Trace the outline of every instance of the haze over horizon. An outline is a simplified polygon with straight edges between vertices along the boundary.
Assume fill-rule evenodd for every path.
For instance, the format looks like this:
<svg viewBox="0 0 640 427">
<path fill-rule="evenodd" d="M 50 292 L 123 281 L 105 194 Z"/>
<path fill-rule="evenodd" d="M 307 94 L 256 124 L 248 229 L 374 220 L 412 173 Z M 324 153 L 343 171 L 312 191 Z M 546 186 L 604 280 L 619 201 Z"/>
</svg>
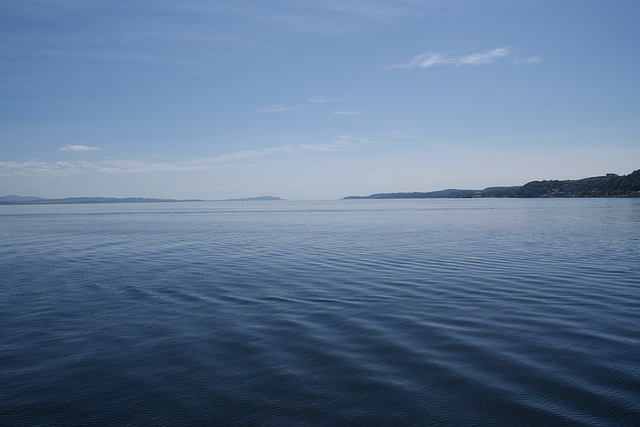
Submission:
<svg viewBox="0 0 640 427">
<path fill-rule="evenodd" d="M 638 168 L 640 157 L 640 86 L 637 79 L 640 3 L 634 0 L 416 0 L 220 1 L 158 2 L 135 0 L 124 3 L 89 0 L 4 0 L 0 5 L 1 62 L 0 73 L 0 196 L 12 194 L 57 198 L 80 196 L 222 199 L 271 195 L 289 199 L 337 199 L 350 195 L 518 185 L 541 179 L 576 179 L 608 173 L 629 174 Z"/>
</svg>

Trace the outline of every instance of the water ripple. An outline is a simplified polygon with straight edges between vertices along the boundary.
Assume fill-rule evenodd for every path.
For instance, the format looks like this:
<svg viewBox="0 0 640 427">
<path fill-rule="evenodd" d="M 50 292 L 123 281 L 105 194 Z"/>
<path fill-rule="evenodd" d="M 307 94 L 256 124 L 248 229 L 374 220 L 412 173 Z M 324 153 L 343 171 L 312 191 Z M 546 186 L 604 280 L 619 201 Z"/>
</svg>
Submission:
<svg viewBox="0 0 640 427">
<path fill-rule="evenodd" d="M 152 206 L 50 207 L 0 211 L 1 232 L 0 352 L 0 421 L 8 425 L 79 424 L 402 425 L 539 424 L 632 425 L 640 418 L 640 336 L 637 323 L 639 313 L 640 205 L 632 200 L 398 201 L 387 203 L 288 203 L 249 206 L 198 204 Z"/>
</svg>

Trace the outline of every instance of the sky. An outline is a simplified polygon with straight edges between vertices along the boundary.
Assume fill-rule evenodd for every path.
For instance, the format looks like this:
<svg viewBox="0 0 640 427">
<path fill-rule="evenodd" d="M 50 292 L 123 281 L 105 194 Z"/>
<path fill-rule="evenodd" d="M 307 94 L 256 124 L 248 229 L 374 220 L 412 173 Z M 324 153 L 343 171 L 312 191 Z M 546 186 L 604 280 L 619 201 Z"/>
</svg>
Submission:
<svg viewBox="0 0 640 427">
<path fill-rule="evenodd" d="M 270 195 L 295 200 L 318 200 L 385 192 L 430 191 L 452 188 L 479 189 L 545 179 L 575 179 L 612 173 L 624 175 L 640 168 L 640 2 L 636 0 L 132 0 L 3 0 L 0 6 L 0 196 L 10 194 L 52 198 L 82 196 L 220 199 Z"/>
</svg>

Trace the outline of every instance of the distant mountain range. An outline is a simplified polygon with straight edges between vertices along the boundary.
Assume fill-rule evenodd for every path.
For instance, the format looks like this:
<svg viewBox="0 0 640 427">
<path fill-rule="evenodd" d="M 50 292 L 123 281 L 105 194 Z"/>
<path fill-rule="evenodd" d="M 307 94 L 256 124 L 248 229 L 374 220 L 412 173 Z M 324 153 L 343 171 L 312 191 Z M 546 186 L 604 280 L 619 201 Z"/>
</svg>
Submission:
<svg viewBox="0 0 640 427">
<path fill-rule="evenodd" d="M 343 199 L 398 199 L 421 198 L 481 198 L 485 197 L 516 198 L 563 197 L 640 197 L 640 169 L 624 177 L 612 174 L 575 180 L 553 180 L 533 181 L 521 186 L 509 187 L 492 187 L 481 190 L 468 190 L 452 189 L 428 192 L 390 193 L 379 193 L 366 196 L 348 196 Z"/>
</svg>

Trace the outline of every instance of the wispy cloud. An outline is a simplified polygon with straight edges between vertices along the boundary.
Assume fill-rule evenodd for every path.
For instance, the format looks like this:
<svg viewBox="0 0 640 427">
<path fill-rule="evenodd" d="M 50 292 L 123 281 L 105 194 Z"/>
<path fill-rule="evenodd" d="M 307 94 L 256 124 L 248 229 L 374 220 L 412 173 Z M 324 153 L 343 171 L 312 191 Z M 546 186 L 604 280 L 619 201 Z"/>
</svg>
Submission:
<svg viewBox="0 0 640 427">
<path fill-rule="evenodd" d="M 0 162 L 0 177 L 30 176 L 65 176 L 84 171 L 88 171 L 92 168 L 87 169 L 83 167 L 83 162 L 57 162 L 51 163 L 34 160 L 24 162 L 17 162 L 13 161 L 7 162 Z"/>
<path fill-rule="evenodd" d="M 179 171 L 207 169 L 206 165 L 190 164 L 180 162 L 175 164 L 167 163 L 153 162 L 145 160 L 108 160 L 100 162 L 88 162 L 84 161 L 68 162 L 45 162 L 33 160 L 25 162 L 0 162 L 0 177 L 29 176 L 66 176 L 91 173 L 145 173 L 159 171 Z"/>
<path fill-rule="evenodd" d="M 458 58 L 455 65 L 465 65 L 463 64 L 476 65 L 487 64 L 492 63 L 503 57 L 507 56 L 511 53 L 509 49 L 505 48 L 499 48 L 493 50 L 469 55 Z"/>
<path fill-rule="evenodd" d="M 146 160 L 107 160 L 97 165 L 96 172 L 115 173 L 128 173 L 133 172 L 140 173 L 144 173 L 160 171 L 168 171 L 172 172 L 207 169 L 205 165 L 187 164 L 182 162 L 174 163 L 151 162 Z"/>
<path fill-rule="evenodd" d="M 58 0 L 54 1 L 34 0 L 0 2 L 0 15 L 33 20 L 45 19 L 53 25 L 64 25 L 65 31 L 50 31 L 41 26 L 25 26 L 26 30 L 3 31 L 3 39 L 8 40 L 7 48 L 14 51 L 16 58 L 24 55 L 43 61 L 55 58 L 145 63 L 164 63 L 177 66 L 202 67 L 216 67 L 221 60 L 211 61 L 226 53 L 218 46 L 232 46 L 254 48 L 273 48 L 273 40 L 263 35 L 271 33 L 273 29 L 330 35 L 340 35 L 387 23 L 402 23 L 430 13 L 443 0 L 318 0 L 311 2 L 301 2 L 297 0 L 284 0 L 276 2 L 253 1 L 235 2 L 214 2 L 207 0 L 194 0 L 178 2 L 159 2 L 135 1 L 105 6 L 97 1 Z M 117 12 L 119 19 L 102 19 L 94 25 L 68 25 L 86 18 L 88 22 L 99 11 L 111 16 Z"/>
<path fill-rule="evenodd" d="M 256 110 L 257 112 L 262 113 L 275 113 L 286 112 L 299 111 L 307 108 L 307 105 L 289 106 L 278 104 L 274 104 L 267 107 Z"/>
<path fill-rule="evenodd" d="M 316 96 L 308 98 L 307 101 L 311 103 L 329 103 L 346 101 L 350 99 L 349 97 L 338 98 L 323 95 L 319 96 Z"/>
<path fill-rule="evenodd" d="M 360 144 L 370 142 L 364 139 L 342 136 L 333 141 L 324 143 L 305 143 L 285 145 L 254 150 L 245 150 L 233 152 L 214 157 L 207 157 L 183 160 L 174 163 L 158 162 L 147 159 L 111 159 L 98 162 L 79 161 L 71 162 L 62 161 L 56 162 L 46 162 L 35 160 L 24 162 L 0 162 L 0 177 L 33 176 L 65 176 L 92 173 L 137 173 L 190 171 L 211 169 L 217 167 L 237 166 L 237 162 L 268 156 L 283 154 L 327 153 L 350 149 Z"/>
<path fill-rule="evenodd" d="M 98 151 L 102 149 L 99 147 L 94 146 L 76 145 L 67 145 L 59 149 L 62 151 Z"/>
<path fill-rule="evenodd" d="M 396 68 L 426 68 L 445 65 L 454 65 L 458 66 L 467 65 L 483 65 L 493 63 L 512 54 L 511 49 L 505 48 L 498 48 L 492 50 L 464 55 L 453 55 L 445 53 L 435 53 L 431 52 L 418 55 L 413 58 L 407 63 L 393 66 Z"/>
<path fill-rule="evenodd" d="M 530 64 L 537 63 L 542 61 L 542 57 L 538 55 L 539 56 L 528 57 L 530 58 L 524 58 L 516 57 L 512 58 L 511 62 L 515 64 Z"/>
<path fill-rule="evenodd" d="M 362 112 L 358 111 L 334 111 L 333 114 L 338 115 L 357 116 L 359 116 L 363 114 Z"/>
<path fill-rule="evenodd" d="M 415 139 L 418 138 L 423 138 L 418 136 L 412 135 L 408 135 L 401 131 L 396 129 L 387 135 L 395 139 L 396 138 L 404 138 L 402 139 L 409 138 Z"/>
<path fill-rule="evenodd" d="M 269 147 L 258 150 L 248 150 L 238 151 L 215 157 L 197 159 L 189 161 L 190 164 L 213 164 L 241 160 L 279 153 L 304 153 L 327 152 L 332 152 L 346 149 L 355 146 L 355 143 L 365 141 L 360 139 L 344 136 L 342 136 L 331 142 L 323 143 L 306 143 L 283 145 L 284 146 Z"/>
<path fill-rule="evenodd" d="M 273 104 L 263 108 L 257 109 L 256 112 L 263 113 L 278 113 L 299 111 L 310 108 L 310 105 L 306 104 L 291 105 Z M 321 95 L 307 98 L 307 102 L 313 106 L 313 104 L 325 104 L 345 101 L 350 98 L 338 98 Z M 345 111 L 346 112 L 334 112 L 334 114 L 346 114 L 355 115 L 361 113 Z"/>
<path fill-rule="evenodd" d="M 313 103 L 323 103 L 334 102 L 335 100 L 329 97 L 323 95 L 321 96 L 317 96 L 308 98 L 308 102 Z"/>
</svg>

